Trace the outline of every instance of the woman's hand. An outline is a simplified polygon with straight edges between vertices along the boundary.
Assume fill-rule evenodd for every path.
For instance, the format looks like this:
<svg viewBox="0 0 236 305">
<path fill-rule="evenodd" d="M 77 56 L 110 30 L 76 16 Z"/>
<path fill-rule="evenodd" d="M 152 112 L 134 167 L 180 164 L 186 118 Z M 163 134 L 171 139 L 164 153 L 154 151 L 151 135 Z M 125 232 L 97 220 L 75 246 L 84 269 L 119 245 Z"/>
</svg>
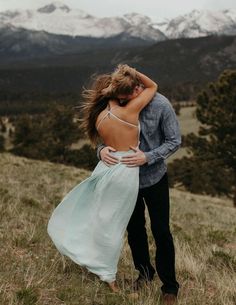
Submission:
<svg viewBox="0 0 236 305">
<path fill-rule="evenodd" d="M 101 159 L 107 166 L 111 165 L 115 165 L 115 164 L 119 163 L 119 158 L 115 157 L 114 155 L 110 154 L 110 151 L 114 151 L 114 152 L 116 151 L 113 147 L 107 146 L 102 149 L 101 148 L 100 155 Z"/>
</svg>

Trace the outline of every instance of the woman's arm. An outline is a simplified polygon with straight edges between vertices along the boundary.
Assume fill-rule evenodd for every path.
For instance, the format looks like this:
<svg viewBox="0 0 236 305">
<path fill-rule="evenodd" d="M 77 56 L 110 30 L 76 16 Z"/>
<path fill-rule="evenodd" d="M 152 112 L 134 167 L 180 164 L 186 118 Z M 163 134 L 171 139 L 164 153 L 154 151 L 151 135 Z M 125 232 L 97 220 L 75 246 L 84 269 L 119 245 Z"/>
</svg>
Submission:
<svg viewBox="0 0 236 305">
<path fill-rule="evenodd" d="M 136 70 L 135 70 L 137 74 L 145 88 L 143 90 L 139 95 L 128 102 L 126 106 L 125 106 L 128 111 L 134 113 L 139 113 L 152 99 L 156 93 L 156 92 L 158 88 L 158 84 L 142 73 Z M 134 68 L 129 68 L 132 69 Z"/>
</svg>

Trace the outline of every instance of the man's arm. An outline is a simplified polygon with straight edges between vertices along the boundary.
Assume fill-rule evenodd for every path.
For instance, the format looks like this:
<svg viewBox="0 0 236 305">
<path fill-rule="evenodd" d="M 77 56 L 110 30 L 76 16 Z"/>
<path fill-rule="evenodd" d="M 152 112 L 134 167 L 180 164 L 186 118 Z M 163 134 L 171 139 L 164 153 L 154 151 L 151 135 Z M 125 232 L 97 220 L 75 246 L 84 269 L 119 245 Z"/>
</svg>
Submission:
<svg viewBox="0 0 236 305">
<path fill-rule="evenodd" d="M 170 103 L 166 103 L 164 108 L 163 111 L 161 121 L 161 126 L 165 139 L 164 143 L 158 147 L 154 149 L 147 152 L 144 152 L 145 156 L 146 156 L 147 164 L 150 165 L 156 162 L 161 159 L 166 159 L 176 151 L 178 150 L 178 149 L 181 145 L 181 135 L 179 123 L 176 116 L 174 109 Z"/>
</svg>

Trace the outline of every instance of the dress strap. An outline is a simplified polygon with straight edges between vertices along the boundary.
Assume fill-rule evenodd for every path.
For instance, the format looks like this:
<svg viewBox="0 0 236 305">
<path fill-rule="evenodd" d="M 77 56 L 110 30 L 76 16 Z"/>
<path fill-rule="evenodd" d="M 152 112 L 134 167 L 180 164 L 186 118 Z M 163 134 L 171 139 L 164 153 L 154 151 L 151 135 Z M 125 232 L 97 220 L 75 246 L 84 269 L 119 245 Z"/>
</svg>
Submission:
<svg viewBox="0 0 236 305">
<path fill-rule="evenodd" d="M 110 111 L 109 112 L 110 114 L 118 120 L 130 126 L 134 127 L 138 127 L 139 126 L 132 123 L 126 121 L 122 119 L 121 119 Z"/>
<path fill-rule="evenodd" d="M 120 118 L 113 113 L 112 114 L 111 110 L 121 106 L 117 105 L 113 107 L 110 107 L 110 104 L 108 104 L 109 109 L 108 112 L 110 114 L 117 119 L 122 122 L 129 125 L 130 126 L 134 127 L 138 127 L 139 126 L 132 123 L 126 121 Z"/>
<path fill-rule="evenodd" d="M 110 111 L 113 109 L 119 107 L 118 105 L 113 107 L 110 107 L 110 104 L 108 104 L 108 109 L 106 113 L 99 122 L 97 126 L 97 131 L 99 127 L 102 122 L 106 117 L 110 115 L 112 116 L 121 122 L 133 127 L 137 127 L 136 128 L 138 127 L 140 129 L 140 122 L 139 125 L 136 125 L 132 123 L 126 121 L 120 118 Z M 139 131 L 140 134 L 140 130 Z"/>
<path fill-rule="evenodd" d="M 104 116 L 102 117 L 97 126 L 97 130 L 98 130 L 100 125 L 105 118 L 110 114 L 111 109 L 118 107 L 120 107 L 118 105 L 111 108 L 109 102 L 108 104 L 108 110 Z"/>
<path fill-rule="evenodd" d="M 113 109 L 120 107 L 119 105 L 113 106 L 115 107 L 110 107 L 110 104 L 107 105 L 109 106 L 108 109 L 109 112 Z"/>
<path fill-rule="evenodd" d="M 104 119 L 108 116 L 109 112 L 106 112 L 106 113 L 99 122 L 97 126 L 97 130 L 98 130 L 100 125 Z"/>
</svg>

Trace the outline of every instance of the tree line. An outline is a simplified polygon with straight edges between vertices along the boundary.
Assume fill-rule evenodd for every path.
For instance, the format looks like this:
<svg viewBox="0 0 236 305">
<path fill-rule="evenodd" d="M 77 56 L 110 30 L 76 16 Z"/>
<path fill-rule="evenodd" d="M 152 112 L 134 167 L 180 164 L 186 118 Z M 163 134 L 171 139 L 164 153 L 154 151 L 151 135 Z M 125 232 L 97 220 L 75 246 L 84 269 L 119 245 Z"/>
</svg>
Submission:
<svg viewBox="0 0 236 305">
<path fill-rule="evenodd" d="M 194 193 L 207 194 L 214 196 L 219 195 L 225 195 L 233 199 L 234 205 L 236 208 L 236 70 L 225 70 L 219 77 L 217 81 L 209 83 L 206 89 L 202 90 L 199 94 L 196 101 L 196 116 L 201 124 L 199 131 L 199 136 L 193 133 L 182 136 L 182 147 L 186 147 L 188 155 L 180 159 L 176 159 L 169 165 L 170 179 L 172 187 L 176 183 L 180 183 L 185 186 L 187 190 Z"/>
</svg>

